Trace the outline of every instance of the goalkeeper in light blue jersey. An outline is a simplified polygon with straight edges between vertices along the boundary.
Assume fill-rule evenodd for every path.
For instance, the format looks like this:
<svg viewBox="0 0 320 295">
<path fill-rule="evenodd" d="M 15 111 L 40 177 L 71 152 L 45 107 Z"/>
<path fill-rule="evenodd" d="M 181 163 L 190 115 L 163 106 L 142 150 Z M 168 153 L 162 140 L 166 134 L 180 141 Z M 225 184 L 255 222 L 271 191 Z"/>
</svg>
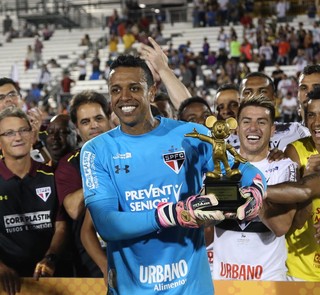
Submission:
<svg viewBox="0 0 320 295">
<path fill-rule="evenodd" d="M 108 294 L 132 295 L 157 294 L 180 295 L 212 295 L 214 291 L 204 241 L 203 223 L 206 221 L 219 222 L 225 218 L 224 212 L 213 209 L 218 203 L 214 195 L 198 195 L 203 185 L 204 173 L 213 170 L 212 145 L 206 142 L 184 136 L 195 128 L 201 134 L 209 134 L 209 130 L 202 125 L 151 116 L 150 104 L 156 92 L 152 74 L 144 60 L 131 56 L 120 56 L 112 63 L 108 85 L 113 110 L 120 120 L 120 126 L 87 142 L 81 150 L 81 165 L 85 202 L 90 211 L 95 227 L 100 235 L 107 243 L 109 283 Z M 257 213 L 263 198 L 265 181 L 259 170 L 247 163 L 240 163 L 239 168 L 242 173 L 242 189 L 247 202 L 241 206 L 242 218 L 252 219 Z M 256 176 L 262 180 L 260 186 L 252 181 Z M 234 158 L 230 155 L 230 167 Z"/>
</svg>

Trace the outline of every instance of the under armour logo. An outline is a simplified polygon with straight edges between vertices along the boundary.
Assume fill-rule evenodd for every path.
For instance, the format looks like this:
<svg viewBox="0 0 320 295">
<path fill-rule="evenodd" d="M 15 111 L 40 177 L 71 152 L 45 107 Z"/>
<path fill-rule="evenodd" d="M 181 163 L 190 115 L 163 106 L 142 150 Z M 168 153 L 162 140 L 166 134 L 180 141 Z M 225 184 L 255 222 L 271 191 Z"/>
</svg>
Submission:
<svg viewBox="0 0 320 295">
<path fill-rule="evenodd" d="M 121 170 L 125 171 L 125 173 L 129 173 L 130 172 L 129 167 L 129 165 L 125 165 L 125 166 L 126 167 L 122 168 L 118 165 L 116 165 L 115 168 L 115 173 L 119 174 Z"/>
</svg>

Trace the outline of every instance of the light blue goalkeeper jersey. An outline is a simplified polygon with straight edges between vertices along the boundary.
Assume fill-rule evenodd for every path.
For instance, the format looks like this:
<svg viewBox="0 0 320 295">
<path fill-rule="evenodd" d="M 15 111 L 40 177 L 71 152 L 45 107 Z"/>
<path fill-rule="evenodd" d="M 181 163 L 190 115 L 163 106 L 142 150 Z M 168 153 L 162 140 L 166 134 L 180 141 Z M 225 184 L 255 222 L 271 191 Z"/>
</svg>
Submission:
<svg viewBox="0 0 320 295">
<path fill-rule="evenodd" d="M 159 126 L 147 134 L 133 136 L 124 133 L 118 127 L 87 142 L 81 150 L 81 165 L 85 202 L 90 211 L 96 228 L 101 237 L 106 241 L 109 266 L 109 294 L 152 295 L 157 294 L 180 295 L 212 295 L 214 291 L 204 241 L 203 229 L 187 229 L 178 226 L 161 230 L 155 218 L 156 206 L 161 202 L 176 202 L 198 193 L 202 187 L 204 173 L 213 169 L 212 152 L 212 145 L 198 139 L 183 136 L 196 128 L 199 133 L 208 134 L 208 129 L 202 125 L 177 121 L 159 117 L 160 122 Z M 239 168 L 243 172 L 242 185 L 250 185 L 254 176 L 261 172 L 249 164 L 241 164 Z M 230 160 L 231 166 L 233 160 L 231 156 Z"/>
</svg>

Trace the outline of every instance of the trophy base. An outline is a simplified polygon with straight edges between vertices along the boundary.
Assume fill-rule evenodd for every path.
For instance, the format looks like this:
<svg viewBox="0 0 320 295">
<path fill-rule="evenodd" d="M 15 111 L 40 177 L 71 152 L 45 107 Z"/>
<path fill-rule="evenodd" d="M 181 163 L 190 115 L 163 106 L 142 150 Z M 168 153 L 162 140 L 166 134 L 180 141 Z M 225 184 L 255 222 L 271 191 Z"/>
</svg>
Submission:
<svg viewBox="0 0 320 295">
<path fill-rule="evenodd" d="M 238 207 L 244 204 L 245 200 L 241 196 L 239 191 L 241 175 L 239 177 L 231 178 L 227 177 L 224 175 L 220 178 L 216 178 L 206 177 L 204 182 L 205 186 L 205 194 L 213 193 L 219 201 L 218 205 L 213 207 L 216 210 L 220 210 L 226 212 L 236 212 Z"/>
</svg>

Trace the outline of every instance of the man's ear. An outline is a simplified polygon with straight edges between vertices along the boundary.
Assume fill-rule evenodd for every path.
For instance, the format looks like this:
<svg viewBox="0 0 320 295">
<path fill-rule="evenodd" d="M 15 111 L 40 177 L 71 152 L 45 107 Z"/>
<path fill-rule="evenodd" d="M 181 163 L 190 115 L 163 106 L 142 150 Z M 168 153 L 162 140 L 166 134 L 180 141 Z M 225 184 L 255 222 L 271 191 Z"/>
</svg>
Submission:
<svg viewBox="0 0 320 295">
<path fill-rule="evenodd" d="M 83 141 L 81 136 L 80 133 L 79 129 L 78 129 L 76 125 L 76 129 L 77 139 L 78 143 L 81 143 Z"/>
<path fill-rule="evenodd" d="M 270 133 L 271 137 L 273 136 L 276 129 L 276 127 L 274 123 L 271 127 L 271 135 Z"/>
<path fill-rule="evenodd" d="M 157 88 L 155 84 L 154 85 L 150 87 L 148 91 L 148 95 L 150 99 L 150 102 L 154 102 L 154 99 L 157 92 Z"/>
<path fill-rule="evenodd" d="M 298 106 L 298 108 L 297 113 L 299 117 L 302 117 L 301 112 L 302 114 L 302 105 L 299 101 Z"/>
</svg>

